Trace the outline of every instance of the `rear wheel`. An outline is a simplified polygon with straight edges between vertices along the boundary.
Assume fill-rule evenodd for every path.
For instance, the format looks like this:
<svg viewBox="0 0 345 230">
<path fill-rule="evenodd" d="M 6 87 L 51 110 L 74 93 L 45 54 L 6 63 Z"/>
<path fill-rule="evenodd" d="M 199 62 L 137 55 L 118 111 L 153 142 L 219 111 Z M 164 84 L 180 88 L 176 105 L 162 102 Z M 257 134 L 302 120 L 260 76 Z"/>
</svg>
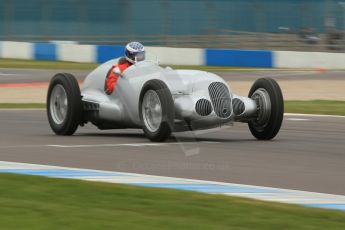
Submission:
<svg viewBox="0 0 345 230">
<path fill-rule="evenodd" d="M 58 135 L 72 135 L 76 130 L 81 122 L 82 110 L 81 96 L 80 89 L 78 83 L 76 79 L 73 75 L 65 73 L 58 73 L 53 77 L 51 81 L 48 89 L 47 100 L 47 113 L 48 119 L 50 126 L 54 132 Z"/>
<path fill-rule="evenodd" d="M 276 81 L 270 78 L 263 78 L 256 80 L 250 90 L 248 97 L 256 101 L 258 108 L 257 117 L 248 123 L 249 128 L 254 137 L 260 140 L 268 140 L 272 139 L 276 136 L 280 129 L 282 123 L 284 110 L 284 103 L 282 93 L 280 88 Z"/>
<path fill-rule="evenodd" d="M 157 80 L 149 80 L 144 86 L 141 92 L 140 98 L 139 109 L 140 117 L 142 122 L 143 130 L 147 137 L 151 140 L 157 142 L 161 142 L 166 140 L 170 135 L 172 131 L 174 116 L 174 104 L 172 96 L 170 91 L 164 82 Z"/>
</svg>

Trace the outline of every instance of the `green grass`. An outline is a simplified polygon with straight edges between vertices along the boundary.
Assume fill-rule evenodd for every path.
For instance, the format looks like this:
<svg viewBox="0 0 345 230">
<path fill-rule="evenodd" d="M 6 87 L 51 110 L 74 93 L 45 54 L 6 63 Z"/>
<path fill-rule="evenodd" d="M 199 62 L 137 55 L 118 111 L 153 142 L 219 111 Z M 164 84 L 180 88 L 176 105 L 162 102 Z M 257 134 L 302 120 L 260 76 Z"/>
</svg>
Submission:
<svg viewBox="0 0 345 230">
<path fill-rule="evenodd" d="M 5 109 L 33 109 L 42 108 L 46 108 L 46 105 L 43 103 L 0 103 L 0 108 Z"/>
<path fill-rule="evenodd" d="M 17 68 L 40 69 L 54 69 L 77 70 L 91 70 L 97 67 L 100 64 L 94 63 L 79 63 L 75 62 L 53 61 L 42 61 L 32 60 L 10 59 L 0 59 L 0 68 Z M 180 65 L 171 65 L 172 68 L 177 69 L 192 69 L 208 71 L 257 71 L 259 68 L 245 68 L 241 67 L 207 66 L 202 66 Z"/>
<path fill-rule="evenodd" d="M 266 202 L 241 198 L 164 189 L 139 187 L 124 185 L 82 181 L 76 180 L 58 179 L 10 174 L 0 174 L 0 217 L 1 229 L 23 229 L 27 230 L 54 229 L 187 229 L 257 229 L 345 229 L 345 212 L 311 208 L 300 206 Z"/>
<path fill-rule="evenodd" d="M 9 59 L 0 59 L 0 68 L 18 68 L 39 69 L 56 69 L 77 70 L 91 70 L 97 67 L 100 64 L 92 63 L 80 63 L 74 62 L 52 61 L 41 61 L 31 60 Z"/>
<path fill-rule="evenodd" d="M 36 69 L 51 69 L 74 70 L 92 70 L 97 67 L 100 63 L 84 63 L 61 61 L 53 61 L 35 60 L 13 59 L 0 59 L 0 68 L 13 68 Z M 203 65 L 199 66 L 191 65 L 168 65 L 171 67 L 174 69 L 190 69 L 207 71 L 214 72 L 227 72 L 231 71 L 235 72 L 242 71 L 246 72 L 249 71 L 258 71 L 262 70 L 265 71 L 269 70 L 274 71 L 314 71 L 318 69 L 312 68 L 267 68 L 245 67 L 221 66 L 207 66 Z M 344 71 L 344 69 L 336 71 Z M 162 65 L 163 67 L 167 65 Z"/>
<path fill-rule="evenodd" d="M 334 115 L 338 115 L 345 116 L 345 101 L 337 101 L 317 100 L 310 101 L 285 101 L 285 113 L 296 113 L 315 114 Z M 0 103 L 0 108 L 45 108 L 45 104 L 41 103 Z"/>
<path fill-rule="evenodd" d="M 345 116 L 345 101 L 339 101 L 319 100 L 314 100 L 310 101 L 286 101 L 285 104 L 285 112 L 294 113 L 316 114 L 333 115 L 340 115 Z"/>
</svg>

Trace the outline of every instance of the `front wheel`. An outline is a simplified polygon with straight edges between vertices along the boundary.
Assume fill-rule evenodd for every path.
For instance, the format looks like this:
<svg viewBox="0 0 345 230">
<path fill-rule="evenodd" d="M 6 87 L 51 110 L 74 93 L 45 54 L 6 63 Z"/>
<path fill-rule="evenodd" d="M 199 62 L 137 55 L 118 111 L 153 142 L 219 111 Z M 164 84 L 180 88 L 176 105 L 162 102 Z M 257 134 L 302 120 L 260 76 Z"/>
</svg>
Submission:
<svg viewBox="0 0 345 230">
<path fill-rule="evenodd" d="M 257 105 L 257 115 L 255 119 L 249 121 L 248 125 L 250 130 L 254 137 L 260 140 L 269 140 L 274 138 L 280 130 L 283 118 L 284 110 L 284 104 L 282 92 L 277 82 L 270 78 L 262 78 L 255 81 L 249 92 L 248 97 L 256 101 Z"/>
<path fill-rule="evenodd" d="M 48 89 L 47 100 L 47 114 L 49 123 L 53 131 L 58 135 L 72 135 L 76 130 L 81 122 L 82 110 L 82 106 L 80 89 L 78 83 L 76 79 L 73 75 L 65 73 L 58 73 L 53 77 L 51 81 Z"/>
<path fill-rule="evenodd" d="M 165 141 L 170 135 L 172 131 L 173 124 L 174 118 L 174 104 L 172 96 L 170 91 L 164 82 L 157 80 L 149 80 L 144 86 L 141 92 L 140 96 L 139 111 L 144 133 L 151 141 L 160 142 Z"/>
</svg>

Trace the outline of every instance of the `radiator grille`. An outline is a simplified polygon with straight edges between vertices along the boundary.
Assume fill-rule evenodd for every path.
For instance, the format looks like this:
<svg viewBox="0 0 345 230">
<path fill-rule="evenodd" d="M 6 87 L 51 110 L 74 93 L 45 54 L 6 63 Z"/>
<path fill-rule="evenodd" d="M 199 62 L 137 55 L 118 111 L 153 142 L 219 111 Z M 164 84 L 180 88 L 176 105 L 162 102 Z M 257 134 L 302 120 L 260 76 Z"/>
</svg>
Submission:
<svg viewBox="0 0 345 230">
<path fill-rule="evenodd" d="M 208 88 L 210 96 L 214 109 L 214 110 L 218 117 L 225 118 L 229 117 L 231 114 L 231 100 L 229 91 L 226 85 L 220 82 L 214 82 L 210 84 Z"/>
</svg>

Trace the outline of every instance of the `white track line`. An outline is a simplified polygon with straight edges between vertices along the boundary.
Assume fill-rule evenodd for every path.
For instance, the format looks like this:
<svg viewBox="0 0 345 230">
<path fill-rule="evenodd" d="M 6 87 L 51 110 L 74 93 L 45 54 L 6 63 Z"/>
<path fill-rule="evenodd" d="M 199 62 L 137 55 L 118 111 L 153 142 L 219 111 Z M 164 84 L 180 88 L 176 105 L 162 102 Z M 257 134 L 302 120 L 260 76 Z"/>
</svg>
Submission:
<svg viewBox="0 0 345 230">
<path fill-rule="evenodd" d="M 287 118 L 284 120 L 293 121 L 310 121 L 310 119 L 298 118 Z"/>
<path fill-rule="evenodd" d="M 0 111 L 6 111 L 4 112 L 11 111 L 9 112 L 14 111 L 43 111 L 44 109 L 44 111 L 47 109 L 43 108 L 0 108 Z M 6 104 L 8 103 L 3 103 Z M 24 102 L 23 104 L 25 104 Z"/>
<path fill-rule="evenodd" d="M 135 143 L 115 144 L 104 144 L 84 145 L 44 145 L 47 147 L 66 148 L 76 148 L 103 147 L 119 147 L 123 146 L 136 147 L 155 146 L 164 146 L 175 145 L 179 145 L 202 144 L 216 144 L 220 142 L 206 141 L 201 141 L 199 142 L 175 142 L 171 143 L 167 142 L 163 143 Z"/>
<path fill-rule="evenodd" d="M 0 76 L 2 77 L 13 76 L 29 76 L 26 74 L 12 73 L 8 73 L 0 72 Z"/>
<path fill-rule="evenodd" d="M 345 116 L 335 115 L 330 115 L 314 114 L 307 114 L 291 113 L 284 113 L 284 116 L 297 116 L 312 117 L 323 117 L 338 118 L 345 118 Z"/>
</svg>

